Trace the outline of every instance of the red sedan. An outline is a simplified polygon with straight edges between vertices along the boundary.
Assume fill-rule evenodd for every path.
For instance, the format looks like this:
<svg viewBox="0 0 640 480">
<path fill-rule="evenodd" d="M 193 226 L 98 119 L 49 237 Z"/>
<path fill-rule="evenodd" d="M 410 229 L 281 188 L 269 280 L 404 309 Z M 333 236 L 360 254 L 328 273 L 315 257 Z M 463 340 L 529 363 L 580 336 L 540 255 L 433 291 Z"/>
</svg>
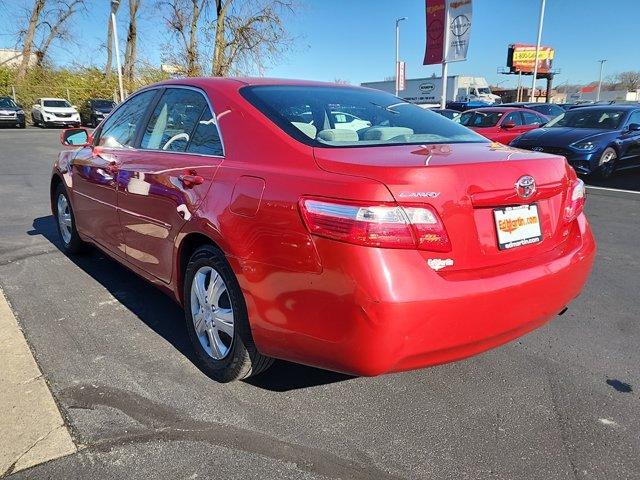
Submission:
<svg viewBox="0 0 640 480">
<path fill-rule="evenodd" d="M 467 111 L 461 114 L 457 121 L 461 124 L 473 130 L 487 138 L 493 141 L 507 144 L 520 135 L 529 131 L 540 127 L 550 121 L 547 117 L 532 110 L 522 108 L 500 107 L 487 107 Z"/>
<path fill-rule="evenodd" d="M 188 333 L 203 369 L 218 381 L 229 381 L 264 371 L 275 357 L 357 375 L 373 375 L 422 367 L 464 358 L 516 338 L 554 318 L 579 294 L 589 275 L 596 248 L 584 211 L 585 187 L 562 157 L 516 150 L 494 144 L 461 125 L 380 91 L 321 83 L 260 79 L 189 79 L 164 82 L 138 91 L 116 108 L 89 137 L 85 129 L 64 130 L 62 143 L 80 148 L 65 150 L 54 165 L 50 194 L 63 249 L 71 255 L 90 243 L 167 293 L 184 307 Z M 362 119 L 365 126 L 346 128 L 331 112 L 340 112 Z"/>
</svg>

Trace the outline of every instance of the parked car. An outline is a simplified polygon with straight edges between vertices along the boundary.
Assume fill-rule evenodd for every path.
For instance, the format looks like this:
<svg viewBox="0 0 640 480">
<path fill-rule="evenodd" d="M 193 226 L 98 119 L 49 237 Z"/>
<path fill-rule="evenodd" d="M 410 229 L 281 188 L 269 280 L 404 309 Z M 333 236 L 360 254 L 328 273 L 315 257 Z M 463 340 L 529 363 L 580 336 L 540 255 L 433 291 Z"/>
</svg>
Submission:
<svg viewBox="0 0 640 480">
<path fill-rule="evenodd" d="M 543 115 L 549 119 L 552 119 L 564 113 L 565 109 L 560 106 L 556 104 L 548 103 L 538 103 L 534 102 L 530 103 L 520 102 L 516 102 L 512 103 L 503 104 L 502 106 L 509 107 L 522 108 L 526 108 L 537 112 Z"/>
<path fill-rule="evenodd" d="M 569 110 L 546 125 L 540 130 L 526 133 L 513 141 L 511 145 L 520 148 L 562 155 L 578 173 L 608 178 L 617 170 L 640 166 L 640 105 L 621 104 L 606 106 L 586 106 Z"/>
<path fill-rule="evenodd" d="M 36 100 L 32 108 L 31 115 L 32 121 L 35 126 L 49 127 L 50 126 L 80 126 L 80 116 L 76 108 L 70 104 L 67 100 L 59 98 L 41 98 Z"/>
<path fill-rule="evenodd" d="M 62 144 L 78 147 L 62 152 L 54 165 L 50 188 L 52 207 L 65 253 L 78 253 L 87 241 L 166 292 L 184 307 L 188 334 L 203 370 L 219 381 L 230 381 L 266 370 L 274 357 L 356 375 L 375 375 L 453 361 L 495 347 L 535 329 L 563 311 L 584 286 L 594 258 L 595 242 L 583 212 L 584 186 L 562 157 L 522 151 L 492 143 L 464 127 L 382 91 L 292 80 L 209 78 L 184 78 L 144 88 L 119 105 L 91 135 L 83 128 L 65 130 Z M 326 111 L 355 111 L 372 126 L 358 131 L 337 128 Z M 302 121 L 299 113 L 309 110 L 315 124 Z"/>
<path fill-rule="evenodd" d="M 431 109 L 430 111 L 437 113 L 448 118 L 452 120 L 458 118 L 461 114 L 461 112 L 456 110 L 448 109 Z"/>
<path fill-rule="evenodd" d="M 97 126 L 112 110 L 116 104 L 114 101 L 106 99 L 89 99 L 83 103 L 79 111 L 82 125 L 93 127 Z"/>
<path fill-rule="evenodd" d="M 532 110 L 508 107 L 487 107 L 468 111 L 461 114 L 456 121 L 493 141 L 507 144 L 520 135 L 531 130 L 538 128 L 548 122 L 548 118 Z"/>
<path fill-rule="evenodd" d="M 0 97 L 0 125 L 4 125 L 15 126 L 21 128 L 26 128 L 25 114 L 21 106 L 14 102 L 14 100 L 10 97 Z"/>
</svg>

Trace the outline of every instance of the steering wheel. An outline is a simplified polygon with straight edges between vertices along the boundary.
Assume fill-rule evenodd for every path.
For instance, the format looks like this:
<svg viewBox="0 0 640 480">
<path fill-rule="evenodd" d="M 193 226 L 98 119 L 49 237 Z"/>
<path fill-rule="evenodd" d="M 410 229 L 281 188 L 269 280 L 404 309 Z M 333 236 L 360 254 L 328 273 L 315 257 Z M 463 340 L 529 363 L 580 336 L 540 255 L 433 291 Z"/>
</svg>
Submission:
<svg viewBox="0 0 640 480">
<path fill-rule="evenodd" d="M 166 142 L 162 148 L 162 150 L 167 150 L 168 148 L 174 141 L 183 139 L 187 141 L 188 142 L 190 137 L 187 133 L 183 132 L 177 134 L 172 137 Z"/>
</svg>

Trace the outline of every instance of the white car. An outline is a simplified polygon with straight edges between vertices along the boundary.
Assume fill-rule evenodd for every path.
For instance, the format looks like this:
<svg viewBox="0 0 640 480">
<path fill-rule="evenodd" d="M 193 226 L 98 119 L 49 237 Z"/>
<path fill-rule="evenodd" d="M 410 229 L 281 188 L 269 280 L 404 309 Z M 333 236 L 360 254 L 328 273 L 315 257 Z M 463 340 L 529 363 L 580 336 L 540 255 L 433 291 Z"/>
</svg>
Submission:
<svg viewBox="0 0 640 480">
<path fill-rule="evenodd" d="M 56 98 L 41 98 L 36 101 L 32 108 L 31 116 L 33 124 L 45 127 L 56 125 L 59 126 L 70 126 L 79 127 L 81 122 L 79 113 L 74 105 L 73 107 L 66 99 Z"/>
<path fill-rule="evenodd" d="M 361 119 L 351 114 L 337 111 L 332 111 L 331 116 L 335 126 L 334 129 L 347 129 L 356 131 L 365 128 L 371 127 L 371 122 Z"/>
</svg>

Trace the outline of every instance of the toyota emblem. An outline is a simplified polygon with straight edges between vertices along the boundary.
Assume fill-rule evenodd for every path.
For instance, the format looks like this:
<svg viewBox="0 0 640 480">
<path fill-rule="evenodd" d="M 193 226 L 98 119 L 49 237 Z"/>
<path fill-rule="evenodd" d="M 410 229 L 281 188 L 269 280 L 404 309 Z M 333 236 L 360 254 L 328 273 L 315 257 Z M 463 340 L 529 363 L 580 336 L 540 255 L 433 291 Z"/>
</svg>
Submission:
<svg viewBox="0 0 640 480">
<path fill-rule="evenodd" d="M 516 192 L 520 198 L 526 199 L 532 196 L 536 191 L 536 186 L 535 181 L 533 177 L 529 175 L 526 175 L 519 178 L 515 184 L 515 188 Z"/>
</svg>

